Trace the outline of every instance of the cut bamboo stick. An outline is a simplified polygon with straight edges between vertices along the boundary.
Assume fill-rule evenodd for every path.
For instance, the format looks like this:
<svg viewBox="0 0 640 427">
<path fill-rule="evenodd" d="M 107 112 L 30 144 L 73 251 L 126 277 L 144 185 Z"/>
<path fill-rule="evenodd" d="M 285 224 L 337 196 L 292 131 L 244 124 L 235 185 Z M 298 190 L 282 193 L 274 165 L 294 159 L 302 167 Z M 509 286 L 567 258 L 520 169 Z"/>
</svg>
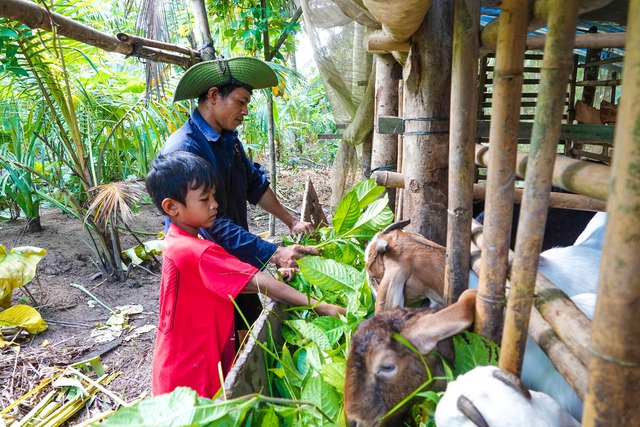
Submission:
<svg viewBox="0 0 640 427">
<path fill-rule="evenodd" d="M 567 80 L 571 71 L 574 40 L 578 14 L 578 0 L 568 0 L 561 3 L 557 2 L 549 4 L 548 31 L 541 74 L 538 102 L 534 122 L 517 236 L 515 247 L 515 257 L 511 272 L 511 287 L 507 303 L 501 349 L 500 368 L 511 372 L 519 376 L 522 370 L 530 314 L 533 303 L 537 269 L 546 222 L 553 171 L 563 112 Z"/>
<path fill-rule="evenodd" d="M 491 145 L 487 184 L 487 194 L 485 208 L 486 249 L 482 252 L 476 313 L 475 331 L 495 342 L 499 342 L 502 333 L 504 292 L 507 270 L 507 257 L 510 241 L 514 194 L 515 165 L 517 150 L 517 140 L 523 76 L 526 31 L 529 20 L 529 3 L 518 0 L 505 0 L 502 5 L 502 11 L 498 30 L 496 60 L 494 72 L 493 109 L 489 139 Z"/>
<path fill-rule="evenodd" d="M 448 195 L 447 250 L 445 276 L 445 293 L 447 304 L 454 303 L 468 286 L 469 265 L 470 255 L 469 251 L 471 222 L 473 213 L 474 146 L 476 138 L 476 122 L 474 113 L 477 93 L 478 40 L 480 5 L 479 0 L 456 0 L 454 4 L 454 31 L 452 69 L 452 82 L 450 122 Z"/>
</svg>

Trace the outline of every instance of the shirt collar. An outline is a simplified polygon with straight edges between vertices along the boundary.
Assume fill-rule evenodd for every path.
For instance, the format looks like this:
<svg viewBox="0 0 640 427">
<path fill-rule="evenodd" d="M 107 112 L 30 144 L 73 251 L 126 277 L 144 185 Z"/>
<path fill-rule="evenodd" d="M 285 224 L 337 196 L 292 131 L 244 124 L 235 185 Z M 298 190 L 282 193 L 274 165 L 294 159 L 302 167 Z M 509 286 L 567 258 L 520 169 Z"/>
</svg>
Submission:
<svg viewBox="0 0 640 427">
<path fill-rule="evenodd" d="M 192 111 L 191 119 L 195 127 L 204 135 L 207 140 L 217 142 L 221 135 L 216 132 L 203 117 L 197 108 Z M 223 137 L 227 137 L 231 136 L 234 139 L 237 135 L 237 131 L 229 131 L 223 130 L 222 135 Z"/>
</svg>

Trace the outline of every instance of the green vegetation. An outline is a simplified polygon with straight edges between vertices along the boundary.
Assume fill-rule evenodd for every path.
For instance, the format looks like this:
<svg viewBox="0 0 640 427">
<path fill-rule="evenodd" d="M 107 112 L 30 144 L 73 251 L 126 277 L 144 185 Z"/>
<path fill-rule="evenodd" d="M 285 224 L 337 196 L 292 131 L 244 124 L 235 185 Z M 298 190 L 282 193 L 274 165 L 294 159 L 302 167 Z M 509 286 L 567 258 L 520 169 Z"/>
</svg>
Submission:
<svg viewBox="0 0 640 427">
<path fill-rule="evenodd" d="M 154 64 L 155 72 L 148 75 L 140 63 L 46 31 L 33 30 L 19 23 L 0 18 L 0 107 L 3 113 L 0 125 L 0 220 L 15 220 L 22 214 L 29 220 L 29 231 L 40 230 L 40 210 L 42 206 L 58 208 L 84 224 L 95 264 L 106 279 L 121 280 L 127 265 L 120 246 L 119 229 L 127 226 L 132 205 L 138 204 L 141 191 L 132 183 L 145 177 L 150 163 L 168 136 L 184 123 L 193 107 L 189 102 L 171 103 L 172 89 L 182 70 L 163 64 Z M 331 110 L 317 73 L 308 80 L 287 65 L 295 53 L 294 37 L 287 37 L 277 51 L 273 65 L 281 80 L 281 85 L 273 90 L 278 163 L 290 167 L 330 165 L 337 147 L 318 143 L 316 134 L 335 131 Z M 268 31 L 272 46 L 283 33 L 295 35 L 300 26 L 292 20 L 293 2 L 273 0 L 261 8 L 248 1 L 214 1 L 210 3 L 212 31 L 217 52 L 229 57 L 242 55 L 264 57 L 263 31 Z M 135 11 L 141 14 L 137 20 L 130 8 L 143 7 L 132 2 L 126 9 L 116 2 L 105 3 L 92 0 L 70 3 L 64 0 L 57 0 L 47 6 L 52 10 L 101 31 L 114 34 L 121 30 L 136 34 L 136 26 L 146 21 L 145 35 L 151 28 L 148 20 L 139 19 L 161 12 L 166 16 L 168 42 L 188 46 L 193 29 L 188 12 L 182 3 L 161 3 L 157 8 Z M 267 146 L 266 92 L 256 91 L 250 116 L 241 129 L 241 136 L 255 160 L 265 162 Z"/>
</svg>

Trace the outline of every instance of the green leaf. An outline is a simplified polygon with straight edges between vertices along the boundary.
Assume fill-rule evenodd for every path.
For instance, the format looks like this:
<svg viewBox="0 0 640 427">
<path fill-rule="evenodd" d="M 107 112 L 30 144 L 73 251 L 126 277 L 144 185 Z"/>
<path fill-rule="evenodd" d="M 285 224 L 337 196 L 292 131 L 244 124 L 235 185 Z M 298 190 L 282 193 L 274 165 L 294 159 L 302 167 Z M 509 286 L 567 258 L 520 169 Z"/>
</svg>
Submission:
<svg viewBox="0 0 640 427">
<path fill-rule="evenodd" d="M 361 239 L 370 239 L 378 231 L 389 225 L 393 220 L 394 215 L 388 205 L 388 198 L 386 194 L 384 197 L 373 202 L 358 219 L 351 229 L 344 235 L 349 236 L 358 237 Z"/>
<path fill-rule="evenodd" d="M 282 351 L 281 360 L 282 368 L 284 369 L 286 377 L 291 386 L 299 388 L 303 385 L 304 377 L 298 370 L 292 358 L 289 349 L 285 344 Z"/>
<path fill-rule="evenodd" d="M 357 289 L 360 284 L 359 280 L 360 272 L 355 268 L 337 262 L 333 260 L 320 257 L 306 257 L 298 260 L 301 273 L 304 275 L 308 282 L 324 291 L 339 291 L 347 289 Z"/>
<path fill-rule="evenodd" d="M 346 360 L 342 358 L 334 358 L 330 364 L 326 364 L 322 366 L 322 376 L 325 381 L 332 386 L 341 393 L 344 393 L 344 385 L 346 369 Z"/>
<path fill-rule="evenodd" d="M 344 233 L 352 227 L 357 222 L 361 212 L 359 202 L 355 193 L 353 192 L 348 192 L 340 201 L 333 216 L 332 223 L 336 234 L 340 235 Z"/>
<path fill-rule="evenodd" d="M 352 188 L 350 191 L 354 191 L 357 196 L 361 210 L 363 209 L 379 197 L 385 191 L 385 187 L 377 185 L 375 182 L 375 179 L 371 178 L 361 182 Z"/>
<path fill-rule="evenodd" d="M 465 331 L 453 337 L 455 353 L 455 364 L 454 375 L 457 376 L 467 372 L 476 367 L 489 365 L 498 366 L 498 361 L 500 349 L 498 345 L 476 333 Z"/>
<path fill-rule="evenodd" d="M 238 425 L 239 421 L 246 417 L 247 412 L 254 408 L 259 402 L 259 396 L 249 398 L 245 397 L 224 401 L 213 401 L 209 399 L 198 397 L 197 393 L 189 388 L 179 387 L 170 393 L 143 400 L 129 407 L 122 408 L 100 425 L 111 427 L 182 427 L 204 425 L 215 422 L 215 425 L 225 425 L 229 426 Z"/>
<path fill-rule="evenodd" d="M 0 28 L 0 37 L 4 37 L 8 38 L 17 39 L 18 37 L 18 33 L 12 29 L 2 27 L 4 28 Z"/>
<path fill-rule="evenodd" d="M 301 399 L 315 404 L 322 409 L 324 413 L 330 417 L 335 424 L 341 411 L 342 401 L 340 394 L 331 386 L 324 381 L 322 377 L 317 376 L 309 379 L 302 391 Z"/>
<path fill-rule="evenodd" d="M 288 326 L 300 333 L 307 341 L 316 345 L 323 350 L 331 350 L 331 344 L 324 331 L 319 327 L 311 323 L 309 323 L 304 320 L 290 320 L 285 322 Z"/>
<path fill-rule="evenodd" d="M 348 329 L 345 325 L 343 321 L 337 318 L 328 316 L 322 316 L 313 320 L 313 324 L 321 329 L 324 333 L 328 339 L 332 347 L 336 344 Z"/>
</svg>

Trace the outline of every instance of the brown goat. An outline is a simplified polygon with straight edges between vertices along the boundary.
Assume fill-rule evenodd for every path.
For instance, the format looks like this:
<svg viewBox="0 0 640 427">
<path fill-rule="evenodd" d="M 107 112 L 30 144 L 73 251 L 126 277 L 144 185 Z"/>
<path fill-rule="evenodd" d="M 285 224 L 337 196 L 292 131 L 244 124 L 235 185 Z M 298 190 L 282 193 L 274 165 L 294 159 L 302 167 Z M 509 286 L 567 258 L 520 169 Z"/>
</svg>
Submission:
<svg viewBox="0 0 640 427">
<path fill-rule="evenodd" d="M 436 348 L 442 356 L 450 361 L 453 357 L 453 348 L 451 340 L 447 339 L 471 326 L 475 315 L 476 290 L 466 290 L 457 302 L 445 308 L 431 308 L 409 309 L 401 307 L 382 313 L 364 321 L 359 325 L 351 340 L 351 347 L 346 369 L 344 403 L 347 422 L 350 427 L 387 426 L 398 425 L 399 420 L 405 415 L 410 405 L 404 405 L 404 410 L 400 410 L 388 417 L 382 418 L 408 395 L 408 391 L 415 390 L 428 379 L 421 357 L 390 335 L 394 331 L 409 341 L 420 353 L 431 368 L 433 376 L 442 376 L 441 365 L 437 356 L 428 354 Z M 429 388 L 442 391 L 446 384 L 442 382 L 436 382 Z"/>
<path fill-rule="evenodd" d="M 393 224 L 375 235 L 366 249 L 366 269 L 370 286 L 377 291 L 375 312 L 380 313 L 391 308 L 401 306 L 409 306 L 428 298 L 443 306 L 445 257 L 445 248 L 415 233 L 406 233 L 401 229 L 410 223 L 408 219 Z"/>
</svg>

